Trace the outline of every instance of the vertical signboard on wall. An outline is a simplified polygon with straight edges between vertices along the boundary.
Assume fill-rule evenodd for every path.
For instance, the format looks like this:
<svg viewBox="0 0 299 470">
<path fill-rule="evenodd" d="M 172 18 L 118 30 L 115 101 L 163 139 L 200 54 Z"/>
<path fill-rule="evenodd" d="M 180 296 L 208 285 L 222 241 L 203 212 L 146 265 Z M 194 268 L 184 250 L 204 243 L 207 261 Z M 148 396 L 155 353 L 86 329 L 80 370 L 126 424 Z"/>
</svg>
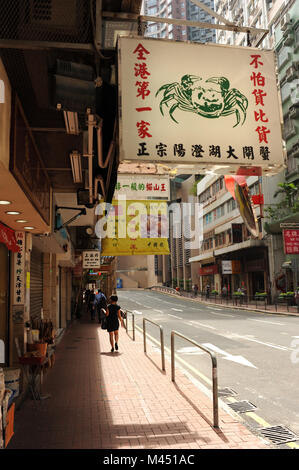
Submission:
<svg viewBox="0 0 299 470">
<path fill-rule="evenodd" d="M 14 253 L 14 270 L 13 303 L 15 305 L 24 305 L 25 293 L 25 232 L 16 232 L 15 234 L 17 243 L 19 247 L 19 252 Z"/>
</svg>

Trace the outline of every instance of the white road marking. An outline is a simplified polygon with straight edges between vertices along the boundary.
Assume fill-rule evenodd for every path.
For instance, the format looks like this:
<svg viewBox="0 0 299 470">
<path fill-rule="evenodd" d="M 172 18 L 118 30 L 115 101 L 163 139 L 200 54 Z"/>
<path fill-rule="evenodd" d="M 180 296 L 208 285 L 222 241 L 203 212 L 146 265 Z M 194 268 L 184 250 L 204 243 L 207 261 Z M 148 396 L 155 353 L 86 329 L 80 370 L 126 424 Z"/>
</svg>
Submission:
<svg viewBox="0 0 299 470">
<path fill-rule="evenodd" d="M 212 314 L 219 316 L 230 317 L 235 318 L 235 316 L 233 315 L 221 313 L 221 314 L 214 312 L 209 312 Z"/>
<path fill-rule="evenodd" d="M 227 352 L 222 350 L 216 346 L 210 343 L 204 343 L 203 346 L 215 352 L 224 356 L 224 359 L 239 363 L 240 364 L 248 366 L 254 368 L 258 368 L 252 364 L 252 363 L 242 356 L 238 355 L 239 356 L 235 356 Z"/>
<path fill-rule="evenodd" d="M 236 334 L 233 334 L 229 336 L 232 338 L 237 338 L 258 343 L 272 348 L 287 351 L 292 349 L 283 346 L 277 345 L 275 345 L 271 343 L 263 342 L 253 338 L 253 337 L 244 336 Z"/>
<path fill-rule="evenodd" d="M 262 322 L 268 324 L 279 325 L 284 326 L 285 324 L 277 322 L 273 322 L 265 320 L 254 319 L 250 318 L 247 318 L 245 319 L 258 322 Z"/>
<path fill-rule="evenodd" d="M 167 315 L 178 319 L 182 319 L 182 318 L 175 315 L 169 314 Z"/>
<path fill-rule="evenodd" d="M 176 352 L 181 354 L 194 355 L 199 355 L 204 354 L 204 351 L 203 351 L 196 347 L 184 347 L 182 348 L 177 350 Z"/>
<path fill-rule="evenodd" d="M 191 321 L 189 322 L 193 325 L 191 326 L 194 326 L 198 328 L 201 326 L 215 330 L 216 328 L 212 326 L 204 324 L 200 322 L 196 321 Z"/>
</svg>

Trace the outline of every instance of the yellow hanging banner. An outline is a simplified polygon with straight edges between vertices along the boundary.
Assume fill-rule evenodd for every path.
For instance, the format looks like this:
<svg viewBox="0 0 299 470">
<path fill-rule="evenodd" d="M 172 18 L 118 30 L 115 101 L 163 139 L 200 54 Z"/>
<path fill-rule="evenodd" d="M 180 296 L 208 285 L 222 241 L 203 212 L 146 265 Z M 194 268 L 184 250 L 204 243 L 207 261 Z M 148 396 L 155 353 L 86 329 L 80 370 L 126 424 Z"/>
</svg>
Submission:
<svg viewBox="0 0 299 470">
<path fill-rule="evenodd" d="M 101 256 L 148 255 L 164 255 L 169 254 L 168 237 L 168 220 L 167 201 L 139 200 L 133 200 L 120 199 L 112 201 L 112 205 L 109 208 L 108 216 L 100 218 L 97 224 L 97 229 L 101 236 Z"/>
</svg>

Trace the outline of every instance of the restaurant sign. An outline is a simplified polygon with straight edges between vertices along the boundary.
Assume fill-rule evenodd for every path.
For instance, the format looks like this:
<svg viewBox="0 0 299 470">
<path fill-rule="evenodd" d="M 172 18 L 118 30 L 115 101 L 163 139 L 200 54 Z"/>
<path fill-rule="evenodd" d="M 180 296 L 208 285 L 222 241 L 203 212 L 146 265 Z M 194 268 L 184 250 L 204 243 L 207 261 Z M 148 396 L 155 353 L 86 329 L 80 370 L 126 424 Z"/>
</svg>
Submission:
<svg viewBox="0 0 299 470">
<path fill-rule="evenodd" d="M 290 229 L 288 230 L 283 230 L 284 251 L 285 254 L 299 254 L 299 230 L 297 229 Z"/>
<path fill-rule="evenodd" d="M 118 174 L 116 187 L 115 188 L 115 198 L 119 195 L 125 195 L 129 199 L 134 200 L 139 199 L 154 198 L 162 198 L 165 200 L 169 200 L 170 196 L 170 182 L 169 177 L 165 176 L 149 175 L 144 176 L 142 175 L 128 175 L 126 174 L 122 175 Z"/>
<path fill-rule="evenodd" d="M 218 265 L 215 264 L 215 265 L 201 267 L 199 270 L 199 274 L 203 276 L 206 275 L 210 275 L 219 273 L 218 272 Z"/>
<path fill-rule="evenodd" d="M 119 54 L 120 132 L 120 159 L 131 160 L 183 164 L 198 163 L 220 168 L 225 173 L 230 166 L 236 167 L 243 166 L 280 167 L 283 163 L 282 139 L 280 123 L 280 117 L 273 51 L 252 48 L 205 44 L 194 44 L 137 37 L 120 37 L 118 43 Z"/>
</svg>

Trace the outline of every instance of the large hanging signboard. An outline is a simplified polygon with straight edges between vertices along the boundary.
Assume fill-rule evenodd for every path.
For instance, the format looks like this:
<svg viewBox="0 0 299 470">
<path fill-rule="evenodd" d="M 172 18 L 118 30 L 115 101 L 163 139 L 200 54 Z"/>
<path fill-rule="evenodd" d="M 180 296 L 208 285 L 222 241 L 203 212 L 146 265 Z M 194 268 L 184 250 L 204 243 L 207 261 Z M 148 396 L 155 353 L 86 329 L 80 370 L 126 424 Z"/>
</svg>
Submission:
<svg viewBox="0 0 299 470">
<path fill-rule="evenodd" d="M 108 217 L 99 219 L 95 230 L 101 232 L 102 240 L 102 256 L 138 255 L 169 254 L 168 237 L 168 217 L 167 202 L 163 201 L 139 200 L 135 201 L 123 199 L 125 200 L 113 200 Z"/>
<path fill-rule="evenodd" d="M 265 51 L 254 48 L 185 43 L 136 37 L 120 37 L 118 43 L 119 54 L 120 132 L 120 159 L 129 160 L 182 164 L 199 163 L 203 168 L 222 167 L 225 174 L 229 166 L 234 169 L 241 166 L 260 166 L 265 168 L 279 168 L 283 163 L 282 138 L 280 124 L 280 117 L 273 51 Z"/>
<path fill-rule="evenodd" d="M 125 195 L 129 199 L 161 198 L 169 200 L 170 198 L 170 182 L 169 177 L 153 175 L 135 175 L 118 174 L 116 187 L 115 188 L 115 198 L 119 195 Z"/>
</svg>

